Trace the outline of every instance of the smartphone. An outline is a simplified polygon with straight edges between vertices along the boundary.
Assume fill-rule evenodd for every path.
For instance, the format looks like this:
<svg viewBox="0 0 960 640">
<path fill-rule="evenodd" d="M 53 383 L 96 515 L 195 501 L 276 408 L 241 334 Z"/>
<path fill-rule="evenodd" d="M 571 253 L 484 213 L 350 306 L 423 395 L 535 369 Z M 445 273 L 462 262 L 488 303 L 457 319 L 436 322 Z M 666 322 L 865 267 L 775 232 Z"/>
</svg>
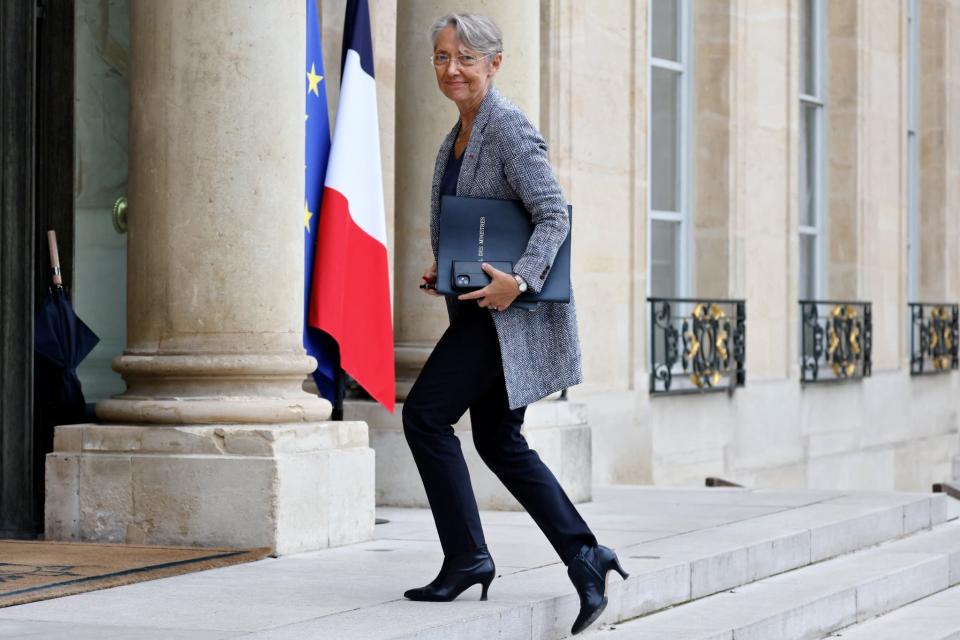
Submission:
<svg viewBox="0 0 960 640">
<path fill-rule="evenodd" d="M 451 276 L 451 285 L 454 290 L 466 292 L 478 290 L 490 284 L 491 278 L 483 270 L 479 261 L 454 261 Z M 505 273 L 512 273 L 512 262 L 489 262 L 490 266 Z"/>
</svg>

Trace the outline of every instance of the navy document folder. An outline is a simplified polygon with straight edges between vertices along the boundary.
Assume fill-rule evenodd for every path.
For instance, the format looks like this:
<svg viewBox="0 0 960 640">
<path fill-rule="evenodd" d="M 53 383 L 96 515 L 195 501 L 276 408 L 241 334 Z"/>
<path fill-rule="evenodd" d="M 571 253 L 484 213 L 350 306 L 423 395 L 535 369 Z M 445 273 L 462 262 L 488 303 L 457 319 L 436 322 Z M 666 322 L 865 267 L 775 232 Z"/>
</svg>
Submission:
<svg viewBox="0 0 960 640">
<path fill-rule="evenodd" d="M 506 273 L 512 273 L 513 266 L 524 252 L 533 230 L 532 218 L 521 201 L 451 196 L 442 196 L 439 229 L 437 292 L 447 296 L 454 296 L 483 287 L 490 281 L 480 268 L 480 264 L 485 262 Z M 513 304 L 520 307 L 530 308 L 538 302 L 570 302 L 570 249 L 572 232 L 568 234 L 557 253 L 540 293 L 535 294 L 530 291 L 520 295 Z M 568 216 L 572 216 L 572 207 L 568 206 Z"/>
</svg>

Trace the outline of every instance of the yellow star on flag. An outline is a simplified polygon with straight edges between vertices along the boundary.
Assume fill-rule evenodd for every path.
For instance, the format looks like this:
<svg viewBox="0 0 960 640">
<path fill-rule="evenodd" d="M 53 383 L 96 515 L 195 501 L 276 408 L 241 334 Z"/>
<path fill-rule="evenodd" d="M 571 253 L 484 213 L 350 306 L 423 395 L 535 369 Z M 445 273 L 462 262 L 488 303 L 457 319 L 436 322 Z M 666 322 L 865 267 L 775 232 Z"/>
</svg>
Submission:
<svg viewBox="0 0 960 640">
<path fill-rule="evenodd" d="M 319 97 L 319 84 L 322 80 L 323 76 L 316 74 L 315 69 L 315 65 L 311 62 L 311 70 L 307 73 L 309 84 L 308 93 L 312 92 Z"/>
<path fill-rule="evenodd" d="M 308 204 L 305 199 L 304 206 L 304 222 L 305 228 L 309 233 L 310 227 L 310 221 L 313 215 L 313 213 L 309 211 Z"/>
</svg>

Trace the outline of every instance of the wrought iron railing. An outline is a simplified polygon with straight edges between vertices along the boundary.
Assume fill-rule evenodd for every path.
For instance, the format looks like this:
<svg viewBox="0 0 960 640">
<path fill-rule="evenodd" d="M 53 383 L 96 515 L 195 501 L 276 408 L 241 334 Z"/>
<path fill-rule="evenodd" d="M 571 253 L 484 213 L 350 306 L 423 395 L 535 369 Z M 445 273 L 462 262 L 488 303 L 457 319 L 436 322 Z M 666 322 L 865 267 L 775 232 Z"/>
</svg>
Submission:
<svg viewBox="0 0 960 640">
<path fill-rule="evenodd" d="M 870 302 L 800 300 L 801 333 L 801 381 L 805 383 L 825 382 L 858 379 L 870 376 L 872 364 L 872 310 Z"/>
<path fill-rule="evenodd" d="M 650 393 L 656 395 L 727 391 L 732 393 L 735 388 L 745 384 L 746 308 L 744 300 L 724 300 L 669 298 L 647 298 L 650 309 Z"/>
<path fill-rule="evenodd" d="M 948 372 L 957 369 L 960 364 L 960 355 L 957 350 L 960 338 L 960 304 L 951 304 L 908 303 L 910 322 L 910 371 L 912 375 L 919 375 Z"/>
</svg>

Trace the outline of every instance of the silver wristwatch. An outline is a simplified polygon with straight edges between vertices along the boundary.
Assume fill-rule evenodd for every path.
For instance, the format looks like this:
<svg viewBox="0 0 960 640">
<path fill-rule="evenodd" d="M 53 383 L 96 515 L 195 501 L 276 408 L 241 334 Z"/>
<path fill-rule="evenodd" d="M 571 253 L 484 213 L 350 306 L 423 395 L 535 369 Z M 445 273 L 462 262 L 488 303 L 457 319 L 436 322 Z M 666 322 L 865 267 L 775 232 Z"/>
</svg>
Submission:
<svg viewBox="0 0 960 640">
<path fill-rule="evenodd" d="M 518 285 L 519 291 L 521 294 L 527 292 L 528 286 L 526 282 L 521 276 L 517 274 L 513 274 L 513 276 L 516 281 Z"/>
</svg>

